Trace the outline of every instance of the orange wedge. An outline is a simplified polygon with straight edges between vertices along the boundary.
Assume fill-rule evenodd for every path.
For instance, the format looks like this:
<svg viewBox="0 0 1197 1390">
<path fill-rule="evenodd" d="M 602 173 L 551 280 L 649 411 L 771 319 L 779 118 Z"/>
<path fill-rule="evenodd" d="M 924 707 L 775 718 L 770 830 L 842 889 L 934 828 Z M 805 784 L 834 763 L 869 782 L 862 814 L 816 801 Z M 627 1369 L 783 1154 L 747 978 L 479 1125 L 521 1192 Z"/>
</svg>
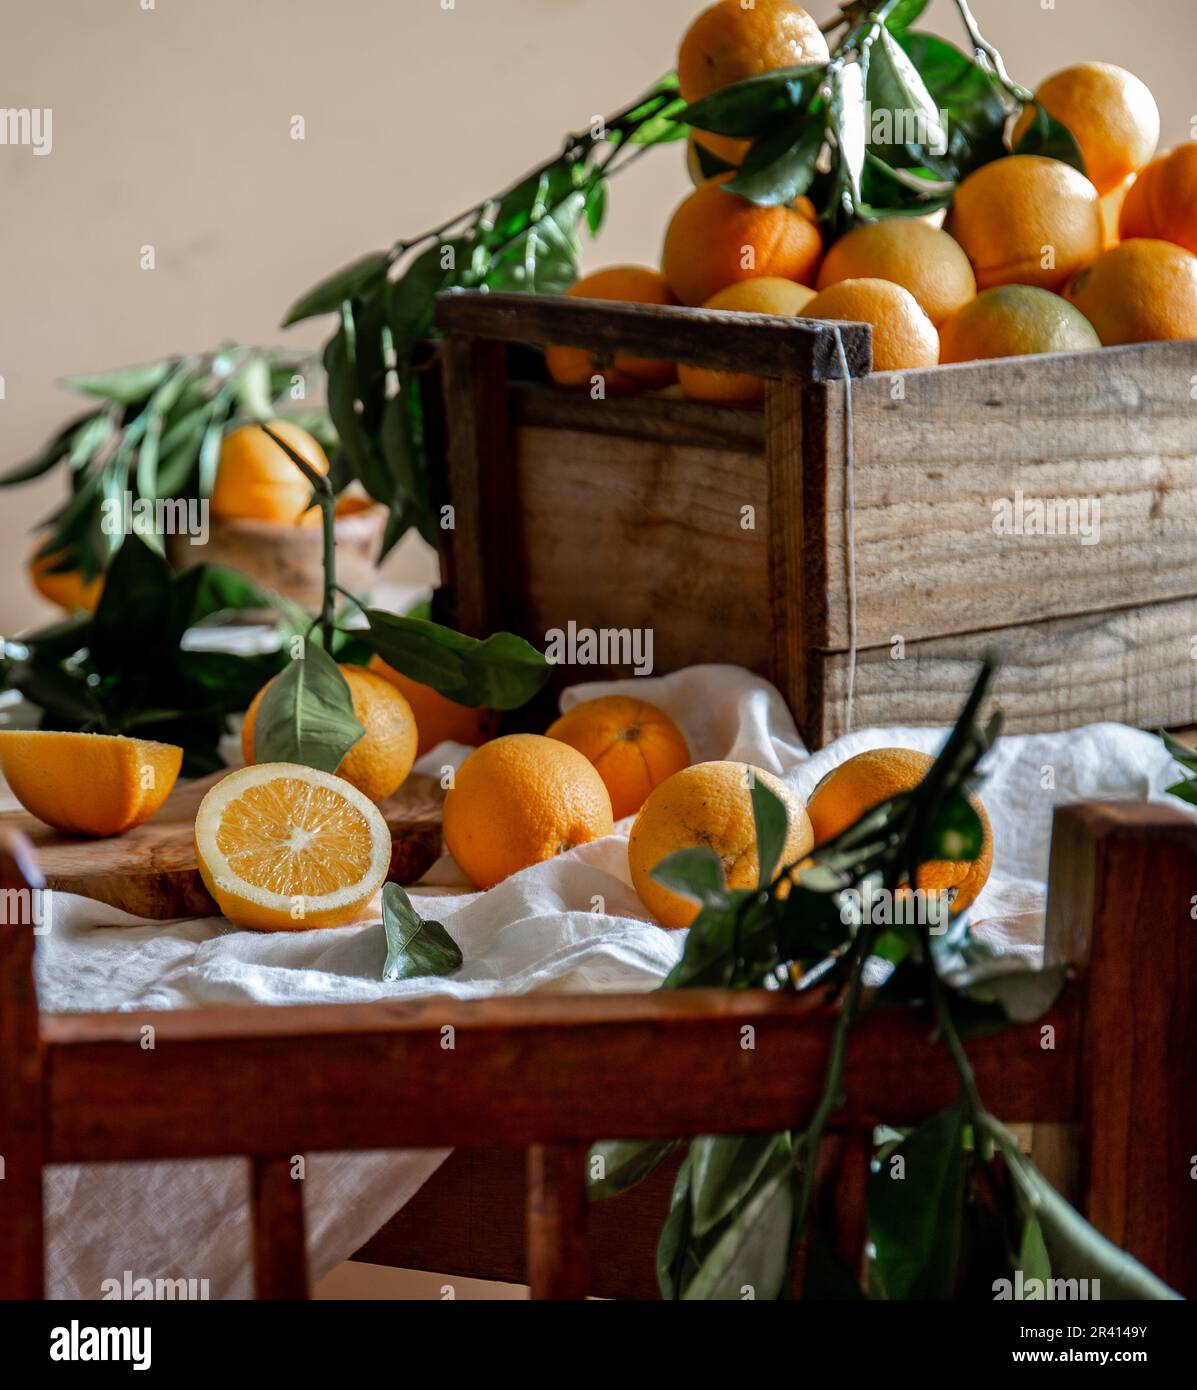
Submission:
<svg viewBox="0 0 1197 1390">
<path fill-rule="evenodd" d="M 11 789 L 24 808 L 43 822 L 68 833 L 98 836 L 115 836 L 144 823 L 160 809 L 176 782 L 184 750 L 179 746 L 122 736 L 52 731 L 0 731 L 0 765 Z"/>
<path fill-rule="evenodd" d="M 235 770 L 212 787 L 201 802 L 194 827 L 198 868 L 208 890 L 226 917 L 237 925 L 258 930 L 302 930 L 341 925 L 361 917 L 388 874 L 392 848 L 390 830 L 375 804 L 343 778 L 296 764 L 266 763 Z"/>
</svg>

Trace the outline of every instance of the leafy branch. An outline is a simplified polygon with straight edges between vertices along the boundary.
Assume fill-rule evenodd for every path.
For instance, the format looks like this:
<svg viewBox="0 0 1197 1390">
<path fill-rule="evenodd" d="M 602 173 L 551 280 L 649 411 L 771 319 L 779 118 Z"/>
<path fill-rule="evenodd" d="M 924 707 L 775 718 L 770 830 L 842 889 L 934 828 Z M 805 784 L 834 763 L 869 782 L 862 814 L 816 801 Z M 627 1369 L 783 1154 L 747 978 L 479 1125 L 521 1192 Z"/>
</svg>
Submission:
<svg viewBox="0 0 1197 1390">
<path fill-rule="evenodd" d="M 566 139 L 560 152 L 505 189 L 417 236 L 397 240 L 389 249 L 362 256 L 304 294 L 286 314 L 285 325 L 321 314 L 338 313 L 340 323 L 324 349 L 329 409 L 340 438 L 345 468 L 374 499 L 390 507 L 390 520 L 383 539 L 383 555 L 413 526 L 433 545 L 437 534 L 424 429 L 424 358 L 420 347 L 432 331 L 435 294 L 453 288 L 561 293 L 577 278 L 582 228 L 596 236 L 605 216 L 609 179 L 656 144 L 684 138 L 688 129 L 676 119 L 683 106 L 671 75 L 623 110 Z"/>
<path fill-rule="evenodd" d="M 1063 980 L 1060 972 L 997 972 L 959 918 L 938 936 L 916 910 L 880 923 L 859 908 L 863 896 L 906 894 L 930 859 L 971 860 L 980 852 L 984 831 L 969 798 L 982 759 L 999 734 L 998 716 L 983 728 L 975 722 L 994 670 L 987 660 L 943 749 L 919 786 L 880 805 L 802 862 L 775 867 L 786 824 L 783 805 L 762 785 L 752 790 L 761 882 L 756 890 L 727 890 L 718 859 L 707 850 L 681 851 L 658 864 L 653 877 L 701 902 L 681 959 L 662 986 L 669 989 L 717 985 L 818 991 L 836 1011 L 824 1086 L 803 1132 L 645 1142 L 609 1141 L 595 1147 L 591 1198 L 612 1196 L 640 1181 L 681 1145 L 685 1151 L 658 1244 L 658 1275 L 663 1297 L 688 1299 L 736 1297 L 749 1285 L 757 1298 L 782 1298 L 800 1268 L 806 1297 L 949 1297 L 992 1292 L 993 1282 L 1021 1269 L 1026 1277 L 1098 1277 L 1104 1296 L 1167 1298 L 1172 1291 L 1095 1231 L 1048 1185 L 1005 1128 L 984 1108 L 961 1037 L 980 1022 L 1029 1021 L 1050 1006 Z M 912 1131 L 881 1133 L 868 1193 L 871 1257 L 866 1294 L 855 1271 L 841 1265 L 820 1228 L 819 1153 L 844 1093 L 847 1044 L 855 1022 L 874 1007 L 929 1007 L 960 1078 L 960 1101 Z"/>
<path fill-rule="evenodd" d="M 309 395 L 319 369 L 310 354 L 286 349 L 261 348 L 229 343 L 214 351 L 178 356 L 98 374 L 67 378 L 63 385 L 102 402 L 61 429 L 37 455 L 0 477 L 0 487 L 31 481 L 60 466 L 68 469 L 69 495 L 64 503 L 38 524 L 47 529 L 37 556 L 55 556 L 51 570 L 79 570 L 85 582 L 105 570 L 125 538 L 123 527 L 105 526 L 105 505 L 124 516 L 126 493 L 134 503 L 207 497 L 212 492 L 223 436 L 232 427 L 281 414 L 308 429 L 330 450 L 337 443 L 326 413 L 320 409 L 291 409 L 295 400 Z M 147 542 L 160 548 L 160 537 L 146 531 Z M 296 380 L 302 380 L 302 396 L 297 395 Z"/>
</svg>

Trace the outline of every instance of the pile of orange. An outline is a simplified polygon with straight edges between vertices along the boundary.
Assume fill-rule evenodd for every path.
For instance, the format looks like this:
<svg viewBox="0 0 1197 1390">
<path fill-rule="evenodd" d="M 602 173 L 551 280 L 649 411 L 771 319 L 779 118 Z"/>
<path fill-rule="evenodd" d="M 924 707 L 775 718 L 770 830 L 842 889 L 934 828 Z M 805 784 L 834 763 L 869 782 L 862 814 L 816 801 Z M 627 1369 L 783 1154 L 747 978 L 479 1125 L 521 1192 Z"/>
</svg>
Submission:
<svg viewBox="0 0 1197 1390">
<path fill-rule="evenodd" d="M 885 372 L 956 362 L 1197 335 L 1197 140 L 1156 158 L 1161 116 L 1144 82 L 1114 64 L 1088 61 L 1045 79 L 1010 133 L 1015 148 L 1040 107 L 1068 128 L 1077 142 L 1088 176 L 1062 161 L 1038 155 L 1009 154 L 975 170 L 959 186 L 945 217 L 890 217 L 854 228 L 828 247 L 810 200 L 801 197 L 793 206 L 759 206 L 725 189 L 749 142 L 694 129 L 687 147 L 688 166 L 697 187 L 676 209 L 665 233 L 660 269 L 620 265 L 579 280 L 570 293 L 576 296 L 872 324 L 874 369 Z M 736 82 L 779 68 L 828 61 L 828 47 L 816 21 L 791 0 L 718 0 L 700 13 L 682 39 L 677 64 L 681 96 L 692 104 Z M 743 373 L 679 366 L 672 363 L 619 358 L 606 362 L 580 349 L 549 348 L 548 369 L 555 382 L 604 392 L 668 388 L 698 400 L 752 404 L 763 399 L 763 383 Z M 703 168 L 732 167 L 707 179 Z"/>
</svg>

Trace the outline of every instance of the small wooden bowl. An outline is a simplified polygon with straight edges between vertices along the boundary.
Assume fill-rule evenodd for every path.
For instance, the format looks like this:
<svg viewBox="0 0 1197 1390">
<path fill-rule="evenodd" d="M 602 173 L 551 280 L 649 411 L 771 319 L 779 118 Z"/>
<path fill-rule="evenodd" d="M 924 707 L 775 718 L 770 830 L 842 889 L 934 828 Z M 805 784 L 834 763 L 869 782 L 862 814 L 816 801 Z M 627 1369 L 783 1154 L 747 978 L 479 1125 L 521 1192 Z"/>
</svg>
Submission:
<svg viewBox="0 0 1197 1390">
<path fill-rule="evenodd" d="M 289 526 L 256 520 L 210 518 L 207 544 L 193 544 L 187 535 L 166 537 L 166 554 L 173 568 L 184 569 L 200 564 L 216 564 L 240 570 L 264 586 L 312 610 L 319 610 L 323 592 L 322 529 L 320 525 Z M 378 575 L 375 562 L 387 518 L 387 508 L 368 499 L 350 498 L 341 502 L 335 522 L 337 583 L 355 594 L 369 589 Z"/>
</svg>

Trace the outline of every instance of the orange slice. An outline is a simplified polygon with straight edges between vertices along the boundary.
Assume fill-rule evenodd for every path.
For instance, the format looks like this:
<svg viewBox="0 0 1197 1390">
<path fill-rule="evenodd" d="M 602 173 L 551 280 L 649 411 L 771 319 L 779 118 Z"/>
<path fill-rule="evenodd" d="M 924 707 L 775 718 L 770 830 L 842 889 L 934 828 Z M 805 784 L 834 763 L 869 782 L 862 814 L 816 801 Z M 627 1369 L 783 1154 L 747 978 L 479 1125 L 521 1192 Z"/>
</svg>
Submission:
<svg viewBox="0 0 1197 1390">
<path fill-rule="evenodd" d="M 24 808 L 43 822 L 68 833 L 98 836 L 115 836 L 144 823 L 159 810 L 177 780 L 183 751 L 179 746 L 122 736 L 52 731 L 0 731 L 0 765 L 11 789 Z"/>
<path fill-rule="evenodd" d="M 195 826 L 196 856 L 203 882 L 225 916 L 239 926 L 260 930 L 301 930 L 345 924 L 361 916 L 387 876 L 392 850 L 390 830 L 375 804 L 343 778 L 296 764 L 264 763 L 233 771 L 210 789 L 199 806 Z"/>
</svg>

